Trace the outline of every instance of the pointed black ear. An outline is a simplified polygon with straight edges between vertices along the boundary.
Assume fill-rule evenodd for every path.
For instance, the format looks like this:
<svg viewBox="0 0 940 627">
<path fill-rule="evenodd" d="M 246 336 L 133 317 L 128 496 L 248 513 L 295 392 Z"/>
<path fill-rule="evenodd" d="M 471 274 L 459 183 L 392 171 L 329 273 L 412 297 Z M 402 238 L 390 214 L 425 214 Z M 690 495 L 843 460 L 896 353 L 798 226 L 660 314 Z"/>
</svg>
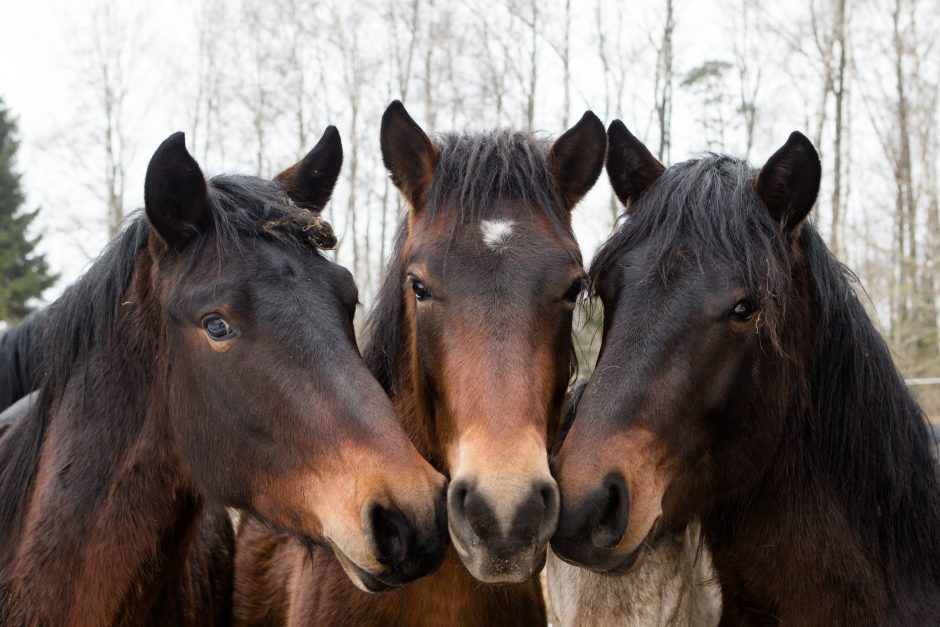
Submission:
<svg viewBox="0 0 940 627">
<path fill-rule="evenodd" d="M 283 185 L 289 198 L 297 205 L 315 212 L 320 212 L 329 201 L 340 172 L 343 160 L 342 140 L 336 127 L 331 125 L 326 128 L 321 138 L 312 150 L 298 162 L 276 176 L 275 180 Z"/>
<path fill-rule="evenodd" d="M 191 237 L 197 234 L 210 215 L 206 181 L 198 165 L 186 149 L 184 132 L 177 132 L 166 139 L 158 148 L 150 160 L 145 179 L 145 211 L 149 222 L 166 243 L 176 249 L 182 248 Z"/>
<path fill-rule="evenodd" d="M 621 203 L 629 209 L 629 205 L 642 195 L 664 172 L 665 168 L 651 153 L 627 128 L 621 120 L 614 120 L 607 131 L 608 135 L 607 172 L 614 191 Z"/>
<path fill-rule="evenodd" d="M 409 115 L 401 102 L 396 100 L 390 104 L 383 115 L 381 123 L 380 141 L 383 161 L 391 176 L 392 181 L 403 194 L 413 210 L 420 211 L 425 205 L 432 176 L 437 163 L 439 152 L 428 136 Z"/>
<path fill-rule="evenodd" d="M 593 112 L 587 111 L 575 126 L 568 130 L 553 143 L 550 153 L 550 167 L 555 184 L 561 194 L 566 207 L 570 211 L 592 187 L 597 180 L 603 168 L 607 145 L 607 139 L 603 125 Z"/>
<path fill-rule="evenodd" d="M 791 230 L 798 226 L 806 217 L 814 204 L 819 190 L 821 178 L 821 166 L 817 151 L 809 139 L 799 132 L 792 132 L 785 145 L 776 151 L 759 171 L 755 183 L 756 190 L 766 205 L 772 217 L 784 229 Z"/>
</svg>

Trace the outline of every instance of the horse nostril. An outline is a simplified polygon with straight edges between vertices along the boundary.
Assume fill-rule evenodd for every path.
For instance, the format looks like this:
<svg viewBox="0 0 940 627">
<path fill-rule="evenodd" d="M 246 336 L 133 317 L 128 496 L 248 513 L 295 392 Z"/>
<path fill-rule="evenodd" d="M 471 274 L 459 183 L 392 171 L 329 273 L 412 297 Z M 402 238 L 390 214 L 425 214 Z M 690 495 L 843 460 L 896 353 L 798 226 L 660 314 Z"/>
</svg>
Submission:
<svg viewBox="0 0 940 627">
<path fill-rule="evenodd" d="M 542 497 L 544 505 L 544 511 L 542 521 L 542 525 L 546 528 L 548 537 L 554 532 L 558 521 L 560 506 L 560 502 L 559 491 L 557 485 L 553 480 L 545 483 L 541 488 L 540 493 Z"/>
<path fill-rule="evenodd" d="M 466 519 L 473 531 L 480 540 L 485 541 L 498 532 L 498 524 L 495 514 L 486 499 L 482 496 L 478 490 L 471 490 L 465 495 L 463 511 Z"/>
<path fill-rule="evenodd" d="M 592 498 L 595 511 L 598 512 L 595 523 L 591 530 L 591 543 L 596 547 L 602 549 L 609 549 L 617 546 L 624 536 L 629 518 L 630 502 L 628 493 L 623 476 L 618 473 L 612 473 L 605 478 L 604 485 Z"/>
<path fill-rule="evenodd" d="M 372 536 L 375 544 L 378 561 L 395 570 L 401 570 L 407 560 L 412 549 L 417 542 L 416 531 L 403 513 L 398 508 L 387 508 L 380 505 L 375 505 L 370 514 Z"/>
<path fill-rule="evenodd" d="M 531 546 L 539 546 L 548 541 L 555 530 L 557 524 L 559 511 L 559 499 L 557 486 L 553 480 L 547 481 L 536 481 L 532 487 L 527 498 L 519 504 L 514 516 L 511 537 L 518 542 L 524 542 Z"/>
<path fill-rule="evenodd" d="M 499 531 L 498 524 L 496 517 L 486 498 L 476 487 L 466 480 L 457 480 L 451 486 L 448 499 L 449 511 L 454 527 L 470 533 L 470 543 L 487 540 Z"/>
</svg>

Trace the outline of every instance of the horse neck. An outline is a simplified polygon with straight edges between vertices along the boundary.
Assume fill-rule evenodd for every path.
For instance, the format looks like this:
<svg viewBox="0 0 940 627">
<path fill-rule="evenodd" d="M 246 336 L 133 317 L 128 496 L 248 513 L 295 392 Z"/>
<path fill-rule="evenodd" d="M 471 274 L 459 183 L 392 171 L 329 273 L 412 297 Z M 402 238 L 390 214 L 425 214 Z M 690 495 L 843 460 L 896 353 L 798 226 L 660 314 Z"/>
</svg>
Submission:
<svg viewBox="0 0 940 627">
<path fill-rule="evenodd" d="M 159 576 L 181 564 L 201 509 L 200 501 L 188 483 L 168 425 L 167 391 L 162 383 L 164 371 L 159 354 L 163 331 L 158 308 L 151 302 L 143 301 L 127 307 L 117 319 L 111 344 L 86 356 L 51 409 L 41 455 L 22 522 L 11 572 L 2 579 L 12 581 L 11 599 L 30 600 L 20 604 L 24 624 L 110 624 L 154 596 Z"/>
</svg>

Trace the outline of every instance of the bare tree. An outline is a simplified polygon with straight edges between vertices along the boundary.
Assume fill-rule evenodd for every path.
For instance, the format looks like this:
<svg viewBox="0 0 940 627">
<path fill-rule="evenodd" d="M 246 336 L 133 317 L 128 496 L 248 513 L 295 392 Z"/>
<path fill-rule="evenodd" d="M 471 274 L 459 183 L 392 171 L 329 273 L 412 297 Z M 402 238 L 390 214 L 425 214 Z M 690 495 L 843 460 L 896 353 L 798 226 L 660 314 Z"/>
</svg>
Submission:
<svg viewBox="0 0 940 627">
<path fill-rule="evenodd" d="M 269 136 L 282 111 L 280 78 L 282 74 L 279 55 L 282 42 L 273 6 L 261 0 L 242 0 L 242 17 L 240 21 L 243 37 L 239 49 L 240 55 L 239 87 L 237 94 L 248 115 L 248 125 L 251 130 L 251 142 L 254 146 L 254 160 L 255 174 L 263 177 L 271 168 L 269 150 Z"/>
<path fill-rule="evenodd" d="M 133 146 L 129 136 L 129 99 L 140 46 L 138 17 L 122 11 L 116 2 L 104 1 L 93 6 L 76 51 L 79 71 L 83 79 L 78 91 L 77 117 L 63 135 L 65 147 L 77 169 L 89 169 L 89 190 L 104 204 L 106 232 L 109 240 L 119 232 L 125 213 L 125 195 L 128 169 L 133 158 Z"/>
<path fill-rule="evenodd" d="M 616 3 L 607 9 L 613 11 L 613 15 L 605 11 L 604 3 L 600 0 L 595 4 L 595 28 L 598 54 L 601 64 L 604 80 L 604 118 L 620 115 L 624 107 L 623 98 L 627 78 L 627 68 L 634 59 L 634 54 L 623 51 L 623 26 L 624 16 L 622 3 Z M 611 189 L 608 198 L 608 211 L 613 228 L 622 207 Z"/>
<path fill-rule="evenodd" d="M 434 81 L 434 58 L 433 54 L 436 46 L 434 44 L 436 37 L 435 29 L 436 25 L 435 12 L 436 0 L 429 0 L 427 9 L 429 17 L 426 26 L 427 32 L 425 40 L 426 44 L 424 54 L 423 78 L 425 115 L 430 128 L 436 128 L 436 113 L 434 99 L 435 90 Z"/>
<path fill-rule="evenodd" d="M 737 74 L 738 84 L 738 101 L 737 112 L 741 119 L 744 135 L 744 144 L 743 157 L 748 160 L 753 146 L 757 124 L 758 108 L 758 97 L 762 84 L 763 70 L 768 60 L 764 58 L 765 43 L 761 41 L 757 23 L 764 6 L 760 0 L 743 0 L 727 7 L 732 17 L 733 36 L 732 41 L 732 62 Z"/>
<path fill-rule="evenodd" d="M 363 14 L 358 6 L 332 6 L 332 40 L 335 51 L 340 55 L 342 92 L 348 120 L 344 134 L 345 153 L 344 170 L 348 183 L 348 191 L 346 217 L 348 226 L 340 245 L 348 241 L 352 252 L 352 269 L 355 275 L 364 276 L 366 289 L 370 284 L 370 270 L 367 263 L 370 257 L 370 244 L 368 220 L 361 221 L 358 207 L 360 184 L 360 117 L 363 105 L 367 78 L 372 69 L 364 55 L 361 39 L 361 29 Z M 360 224 L 366 224 L 360 245 Z"/>
<path fill-rule="evenodd" d="M 698 121 L 702 128 L 706 146 L 710 150 L 722 152 L 726 150 L 725 139 L 725 114 L 727 95 L 727 87 L 725 83 L 725 75 L 732 65 L 728 62 L 717 60 L 709 60 L 697 66 L 688 72 L 680 85 L 684 88 L 689 89 L 698 95 L 700 106 L 696 107 L 699 111 Z"/>
<path fill-rule="evenodd" d="M 846 0 L 834 0 L 835 8 L 832 42 L 833 47 L 837 49 L 835 56 L 835 69 L 828 74 L 832 77 L 831 88 L 834 98 L 835 114 L 833 136 L 833 176 L 831 200 L 831 222 L 829 242 L 831 249 L 836 256 L 841 257 L 843 252 L 842 248 L 844 211 L 843 202 L 843 139 L 846 132 L 844 115 L 846 103 L 847 61 L 847 50 L 848 44 L 847 31 Z"/>
<path fill-rule="evenodd" d="M 654 86 L 654 104 L 658 123 L 659 139 L 657 154 L 660 161 L 668 162 L 670 158 L 672 109 L 673 101 L 673 86 L 675 75 L 674 65 L 673 42 L 675 27 L 674 0 L 665 0 L 665 15 L 663 24 L 661 40 L 657 49 L 657 59 Z"/>
<path fill-rule="evenodd" d="M 566 128 L 569 126 L 571 107 L 571 23 L 572 16 L 571 11 L 572 0 L 564 0 L 563 35 L 561 46 L 556 49 L 561 59 L 563 70 L 563 110 L 561 122 L 561 128 Z"/>
<path fill-rule="evenodd" d="M 223 61 L 226 55 L 224 34 L 227 29 L 226 16 L 222 0 L 206 0 L 201 6 L 197 18 L 196 29 L 198 33 L 197 52 L 197 71 L 194 101 L 191 107 L 191 118 L 190 127 L 192 131 L 191 141 L 196 154 L 200 155 L 203 163 L 208 163 L 211 156 L 218 156 L 221 162 L 225 162 L 226 140 L 226 118 L 223 109 L 227 94 L 228 77 Z"/>
</svg>

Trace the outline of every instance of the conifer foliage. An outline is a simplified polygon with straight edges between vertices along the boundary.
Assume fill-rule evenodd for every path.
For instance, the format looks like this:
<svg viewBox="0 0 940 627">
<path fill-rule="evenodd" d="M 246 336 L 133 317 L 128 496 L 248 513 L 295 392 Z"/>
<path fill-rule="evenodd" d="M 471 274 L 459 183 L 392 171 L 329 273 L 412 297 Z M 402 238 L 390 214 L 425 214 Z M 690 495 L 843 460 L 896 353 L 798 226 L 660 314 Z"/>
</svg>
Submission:
<svg viewBox="0 0 940 627">
<path fill-rule="evenodd" d="M 30 237 L 28 233 L 29 227 L 38 214 L 38 209 L 27 211 L 22 210 L 25 199 L 18 174 L 15 169 L 15 158 L 19 144 L 16 122 L 0 98 L 0 321 L 17 322 L 31 311 L 31 302 L 55 282 L 56 277 L 49 274 L 48 265 L 43 255 L 37 253 L 36 248 L 41 236 Z"/>
</svg>

